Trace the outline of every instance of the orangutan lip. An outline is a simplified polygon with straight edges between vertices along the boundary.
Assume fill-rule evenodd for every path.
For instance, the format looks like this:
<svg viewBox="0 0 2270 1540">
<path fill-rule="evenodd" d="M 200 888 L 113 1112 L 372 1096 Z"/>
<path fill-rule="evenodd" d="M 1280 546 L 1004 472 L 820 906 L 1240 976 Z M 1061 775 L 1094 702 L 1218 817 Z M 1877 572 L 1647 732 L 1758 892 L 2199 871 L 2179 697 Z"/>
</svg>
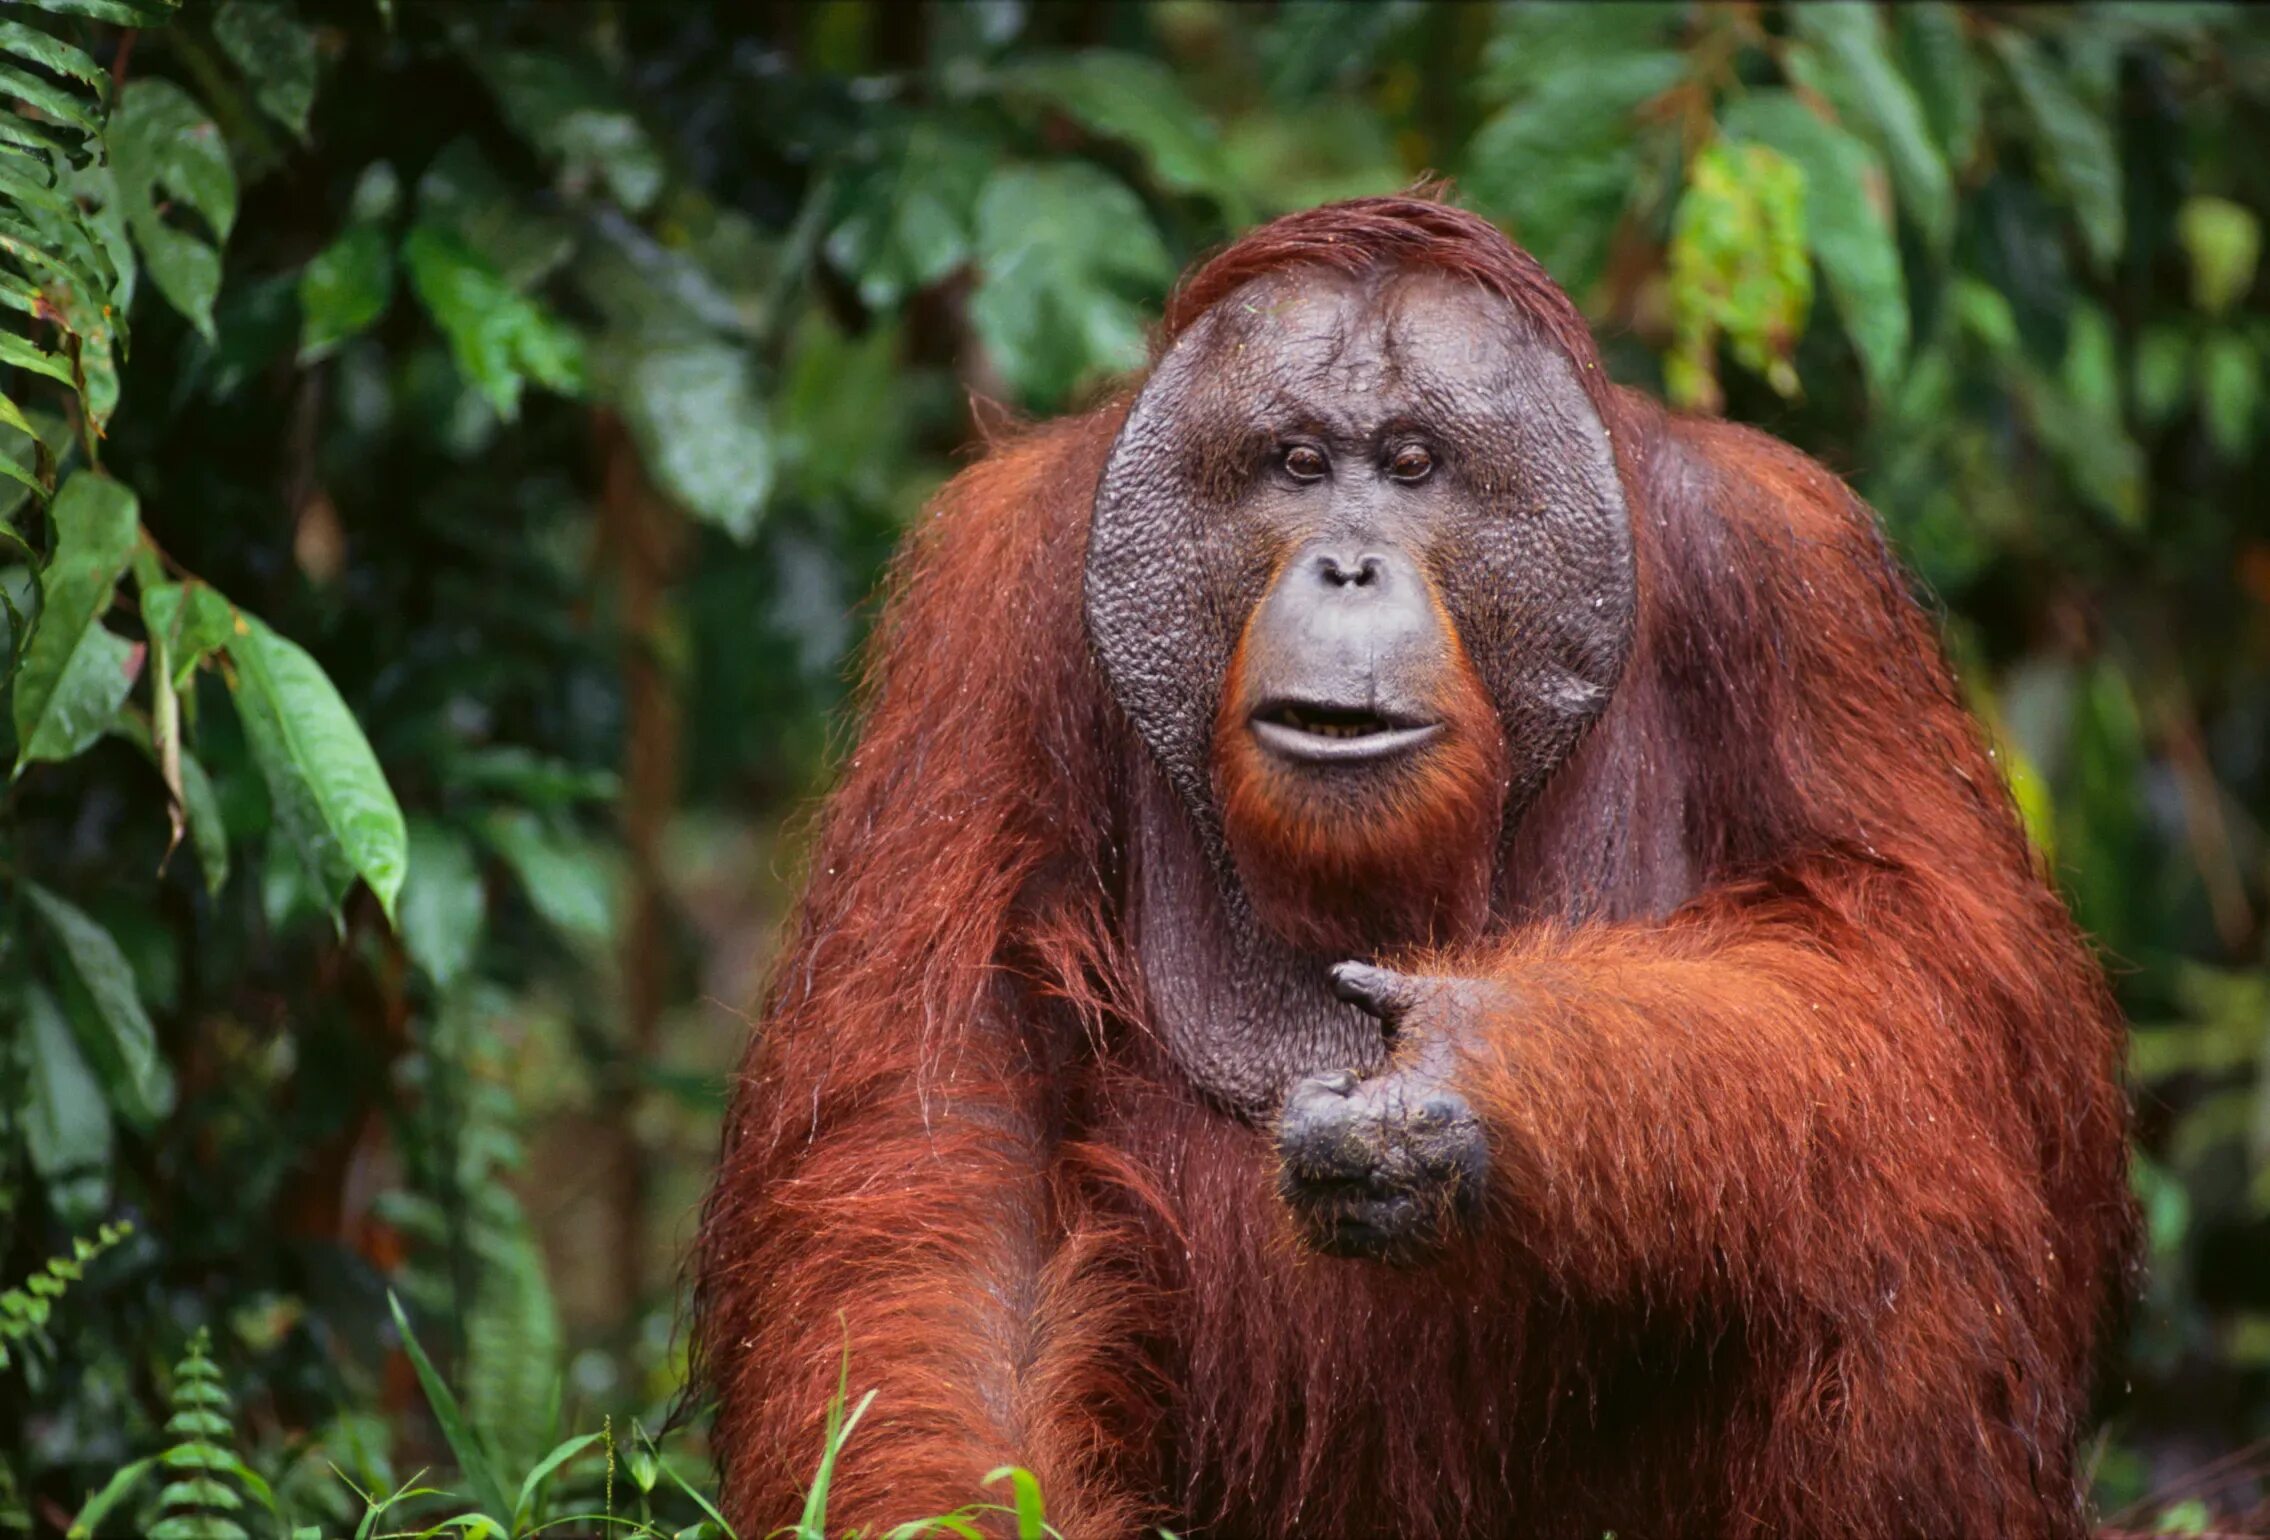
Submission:
<svg viewBox="0 0 2270 1540">
<path fill-rule="evenodd" d="M 1374 761 L 1408 752 L 1438 735 L 1441 725 L 1384 714 L 1371 709 L 1321 705 L 1313 703 L 1275 700 L 1266 703 L 1251 717 L 1251 730 L 1264 746 L 1283 757 L 1307 763 L 1341 765 Z"/>
</svg>

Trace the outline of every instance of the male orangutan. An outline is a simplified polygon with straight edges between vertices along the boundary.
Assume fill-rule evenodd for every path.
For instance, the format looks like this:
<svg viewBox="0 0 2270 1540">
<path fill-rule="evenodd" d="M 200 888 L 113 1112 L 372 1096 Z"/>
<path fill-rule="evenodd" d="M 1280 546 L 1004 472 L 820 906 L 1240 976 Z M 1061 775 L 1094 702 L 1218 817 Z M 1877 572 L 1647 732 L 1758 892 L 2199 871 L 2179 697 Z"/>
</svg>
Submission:
<svg viewBox="0 0 2270 1540">
<path fill-rule="evenodd" d="M 1480 219 L 1418 197 L 1345 202 L 1268 224 L 1185 278 L 1147 378 L 1109 406 L 999 443 L 943 492 L 905 551 L 871 656 L 863 731 L 818 831 L 807 889 L 734 1097 L 699 1254 L 700 1323 L 730 1517 L 750 1536 L 794 1518 L 847 1342 L 853 1392 L 878 1392 L 834 1479 L 832 1525 L 877 1526 L 972 1501 L 992 1466 L 1028 1464 L 1070 1540 L 1174 1529 L 1207 1536 L 1868 1537 L 2023 1540 L 2084 1532 L 2074 1460 L 2094 1354 L 2130 1257 L 2119 1024 L 2098 966 L 2036 870 L 2004 789 L 1867 509 L 1828 471 L 1762 433 L 1674 415 L 1605 379 L 1584 323 L 1535 262 Z"/>
</svg>

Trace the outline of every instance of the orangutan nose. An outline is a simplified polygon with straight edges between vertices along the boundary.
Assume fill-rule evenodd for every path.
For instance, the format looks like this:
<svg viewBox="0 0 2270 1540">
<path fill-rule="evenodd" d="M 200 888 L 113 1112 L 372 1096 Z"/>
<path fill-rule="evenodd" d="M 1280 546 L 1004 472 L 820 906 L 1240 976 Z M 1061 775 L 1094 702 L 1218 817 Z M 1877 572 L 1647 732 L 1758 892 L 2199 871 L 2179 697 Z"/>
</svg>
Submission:
<svg viewBox="0 0 2270 1540">
<path fill-rule="evenodd" d="M 1249 722 L 1257 738 L 1278 757 L 1313 765 L 1354 765 L 1400 755 L 1435 736 L 1439 726 L 1430 707 L 1449 650 L 1438 610 L 1415 563 L 1396 549 L 1319 544 L 1288 561 L 1253 617 L 1245 651 Z"/>
</svg>

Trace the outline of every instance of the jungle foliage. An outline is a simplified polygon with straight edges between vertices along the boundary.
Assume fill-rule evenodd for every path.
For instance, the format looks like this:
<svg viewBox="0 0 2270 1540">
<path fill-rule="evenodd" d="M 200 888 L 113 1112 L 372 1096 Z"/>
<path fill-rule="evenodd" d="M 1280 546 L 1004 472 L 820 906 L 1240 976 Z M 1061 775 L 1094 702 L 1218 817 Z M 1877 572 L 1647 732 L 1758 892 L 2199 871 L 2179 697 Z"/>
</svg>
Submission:
<svg viewBox="0 0 2270 1540">
<path fill-rule="evenodd" d="M 2097 1481 L 2107 1513 L 2180 1531 L 2259 1503 L 2270 1419 L 2270 770 L 2270 287 L 2258 281 L 2270 154 L 2270 19 L 2241 5 L 1106 4 L 464 0 L 17 0 L 0 22 L 0 1137 L 0 1529 L 200 1536 L 595 1528 L 708 1532 L 697 1433 L 654 1442 L 678 1380 L 676 1269 L 756 978 L 880 564 L 974 435 L 972 396 L 1035 415 L 1087 401 L 1145 358 L 1146 328 L 1179 266 L 1263 216 L 1438 173 L 1540 256 L 1597 323 L 1618 378 L 1770 427 L 1855 479 L 1932 599 L 2038 845 L 2112 962 L 2132 1017 L 2151 1272 L 2111 1386 Z M 1004 1472 L 1001 1499 L 1036 1524 L 1038 1495 Z"/>
</svg>

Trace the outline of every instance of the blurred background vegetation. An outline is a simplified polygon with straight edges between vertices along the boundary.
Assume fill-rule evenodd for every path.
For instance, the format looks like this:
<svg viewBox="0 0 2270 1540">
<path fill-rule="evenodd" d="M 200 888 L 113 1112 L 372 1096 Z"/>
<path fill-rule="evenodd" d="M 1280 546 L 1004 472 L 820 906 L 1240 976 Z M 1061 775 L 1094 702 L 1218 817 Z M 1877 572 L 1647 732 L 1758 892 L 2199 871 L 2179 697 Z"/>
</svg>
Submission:
<svg viewBox="0 0 2270 1540">
<path fill-rule="evenodd" d="M 423 1466 L 457 1496 L 403 1501 L 490 1534 L 607 1504 L 669 1529 L 706 1522 L 632 1429 L 657 1430 L 678 1382 L 681 1259 L 737 1052 L 880 566 L 930 490 L 966 457 L 979 413 L 1074 407 L 1144 360 L 1148 325 L 1177 269 L 1261 217 L 1438 173 L 1539 255 L 1595 321 L 1619 379 L 1767 426 L 1855 479 L 1920 579 L 2043 852 L 2111 961 L 2132 1017 L 2152 1273 L 2110 1384 L 2093 1470 L 2108 1515 L 2183 1531 L 2261 1506 L 2270 1405 L 2270 288 L 2257 279 L 2270 175 L 2270 17 L 2239 5 L 869 3 L 18 0 L 0 22 L 0 672 L 0 1288 L 0 1471 L 0 1528 L 57 1533 L 100 1491 L 104 1533 L 344 1532 Z M 389 1289 L 457 1393 L 430 1412 Z M 605 1432 L 515 1499 L 521 1474 L 574 1432 Z M 698 1485 L 698 1433 L 668 1444 Z"/>
</svg>

